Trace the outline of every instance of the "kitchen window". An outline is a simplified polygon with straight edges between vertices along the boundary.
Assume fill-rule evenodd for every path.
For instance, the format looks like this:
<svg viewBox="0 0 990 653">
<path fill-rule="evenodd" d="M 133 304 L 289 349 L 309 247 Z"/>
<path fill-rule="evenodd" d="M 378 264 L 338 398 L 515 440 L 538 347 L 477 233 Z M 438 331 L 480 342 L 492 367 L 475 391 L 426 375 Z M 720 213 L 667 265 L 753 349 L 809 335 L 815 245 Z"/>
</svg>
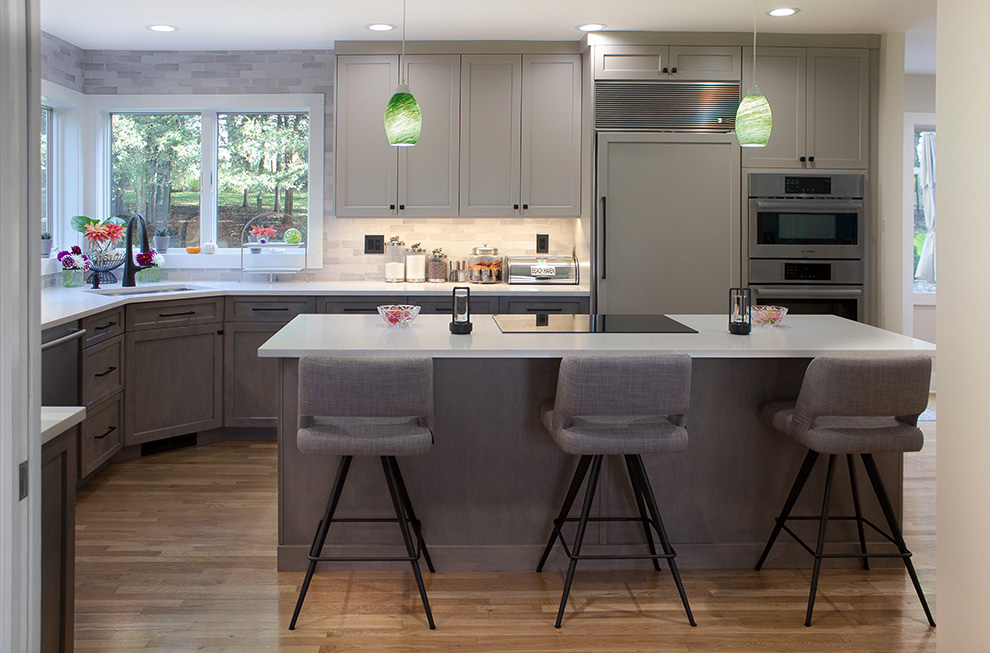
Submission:
<svg viewBox="0 0 990 653">
<path fill-rule="evenodd" d="M 307 243 L 322 243 L 324 119 L 323 95 L 168 96 L 119 96 L 94 99 L 94 149 L 103 152 L 106 162 L 98 181 L 102 207 L 88 209 L 95 215 L 143 214 L 150 234 L 163 228 L 170 237 L 165 267 L 239 268 L 242 231 L 247 222 L 262 213 L 277 212 L 288 214 L 308 232 Z M 217 256 L 187 254 L 185 248 L 201 246 L 212 241 L 218 246 Z M 309 267 L 322 268 L 322 250 L 315 246 L 309 253 Z"/>
<path fill-rule="evenodd" d="M 41 128 L 41 222 L 40 228 L 42 233 L 52 234 L 54 230 L 53 217 L 53 208 L 54 204 L 52 195 L 53 185 L 53 133 L 54 113 L 51 107 L 42 107 Z"/>
</svg>

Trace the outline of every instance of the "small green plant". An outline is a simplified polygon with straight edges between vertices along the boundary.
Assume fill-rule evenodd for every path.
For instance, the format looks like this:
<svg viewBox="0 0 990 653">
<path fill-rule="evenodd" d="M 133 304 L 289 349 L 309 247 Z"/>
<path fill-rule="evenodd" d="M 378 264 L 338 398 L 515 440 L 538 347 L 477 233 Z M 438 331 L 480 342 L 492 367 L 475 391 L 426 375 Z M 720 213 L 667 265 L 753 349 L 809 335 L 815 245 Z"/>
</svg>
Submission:
<svg viewBox="0 0 990 653">
<path fill-rule="evenodd" d="M 163 227 L 160 227 L 156 229 L 155 234 L 157 237 L 165 237 L 169 235 L 168 232 L 167 228 Z"/>
<path fill-rule="evenodd" d="M 53 236 L 51 232 L 43 231 L 41 234 L 41 239 L 44 240 L 52 240 Z"/>
</svg>

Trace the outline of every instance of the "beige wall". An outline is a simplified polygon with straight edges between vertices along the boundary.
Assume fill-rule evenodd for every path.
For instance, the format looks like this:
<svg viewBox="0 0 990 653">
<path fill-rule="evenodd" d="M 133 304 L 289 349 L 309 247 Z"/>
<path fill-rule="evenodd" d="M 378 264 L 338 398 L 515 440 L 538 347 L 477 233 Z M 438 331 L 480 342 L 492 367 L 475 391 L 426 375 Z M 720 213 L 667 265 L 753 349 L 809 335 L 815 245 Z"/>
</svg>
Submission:
<svg viewBox="0 0 990 653">
<path fill-rule="evenodd" d="M 938 537 L 937 547 L 938 589 L 937 612 L 939 650 L 949 652 L 990 651 L 990 624 L 986 606 L 990 604 L 990 559 L 985 548 L 990 536 L 990 443 L 984 411 L 990 392 L 990 303 L 984 300 L 988 293 L 987 251 L 990 240 L 990 217 L 982 190 L 990 173 L 990 132 L 984 127 L 986 106 L 990 105 L 990 77 L 980 72 L 980 65 L 990 59 L 990 40 L 986 39 L 985 26 L 990 23 L 990 4 L 984 0 L 951 0 L 937 4 L 937 99 L 939 110 L 938 162 L 939 168 L 939 279 L 938 302 L 939 332 L 938 460 L 937 481 Z"/>
</svg>

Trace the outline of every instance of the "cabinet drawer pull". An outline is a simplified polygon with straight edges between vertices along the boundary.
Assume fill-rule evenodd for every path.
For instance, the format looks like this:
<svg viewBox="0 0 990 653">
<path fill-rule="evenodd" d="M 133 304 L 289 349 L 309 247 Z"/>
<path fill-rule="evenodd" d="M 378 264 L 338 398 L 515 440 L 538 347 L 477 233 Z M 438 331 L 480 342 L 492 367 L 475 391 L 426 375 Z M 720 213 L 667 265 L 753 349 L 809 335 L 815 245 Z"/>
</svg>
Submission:
<svg viewBox="0 0 990 653">
<path fill-rule="evenodd" d="M 564 308 L 560 307 L 547 307 L 541 308 L 531 307 L 527 307 L 527 312 L 537 313 L 541 313 L 562 312 Z"/>
<path fill-rule="evenodd" d="M 344 313 L 376 313 L 378 308 L 350 307 L 344 307 Z"/>
<path fill-rule="evenodd" d="M 251 311 L 262 312 L 284 312 L 289 310 L 288 307 L 252 307 Z"/>
<path fill-rule="evenodd" d="M 117 322 L 113 321 L 112 321 L 105 324 L 107 325 L 102 326 L 98 326 L 94 327 L 96 329 L 95 330 L 99 331 L 117 326 Z"/>
<path fill-rule="evenodd" d="M 180 312 L 176 313 L 168 313 L 164 314 L 160 313 L 157 315 L 161 318 L 182 316 L 191 315 L 195 315 L 196 311 L 189 310 L 191 311 Z"/>
<path fill-rule="evenodd" d="M 115 426 L 110 426 L 108 430 L 104 433 L 102 435 L 96 436 L 93 438 L 96 440 L 100 440 L 105 438 L 109 435 L 114 431 L 115 431 L 117 427 Z"/>
<path fill-rule="evenodd" d="M 110 366 L 105 372 L 99 373 L 95 373 L 94 376 L 97 377 L 103 377 L 109 374 L 117 369 L 117 367 L 115 366 Z"/>
</svg>

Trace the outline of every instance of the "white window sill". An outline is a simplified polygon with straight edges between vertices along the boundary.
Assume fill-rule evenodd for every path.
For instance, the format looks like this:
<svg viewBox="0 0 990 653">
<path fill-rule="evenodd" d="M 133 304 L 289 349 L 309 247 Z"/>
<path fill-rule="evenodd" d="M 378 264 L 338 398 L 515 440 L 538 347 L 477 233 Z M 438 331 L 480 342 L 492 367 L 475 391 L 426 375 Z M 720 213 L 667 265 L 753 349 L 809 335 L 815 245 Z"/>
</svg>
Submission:
<svg viewBox="0 0 990 653">
<path fill-rule="evenodd" d="M 936 306 L 936 294 L 935 290 L 930 292 L 914 292 L 912 297 L 913 305 L 920 306 Z"/>
</svg>

